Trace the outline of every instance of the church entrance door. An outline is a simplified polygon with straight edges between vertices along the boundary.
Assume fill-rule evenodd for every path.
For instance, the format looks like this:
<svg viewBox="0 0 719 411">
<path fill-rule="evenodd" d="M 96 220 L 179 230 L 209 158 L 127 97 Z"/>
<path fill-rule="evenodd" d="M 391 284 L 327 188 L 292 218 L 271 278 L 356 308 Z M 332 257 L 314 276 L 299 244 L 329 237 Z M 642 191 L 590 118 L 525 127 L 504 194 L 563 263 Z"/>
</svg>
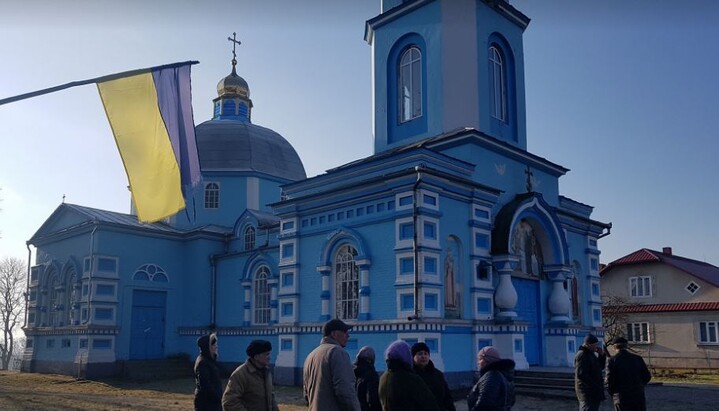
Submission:
<svg viewBox="0 0 719 411">
<path fill-rule="evenodd" d="M 518 295 L 518 303 L 516 309 L 518 319 L 530 322 L 528 330 L 525 336 L 524 346 L 526 358 L 530 366 L 541 365 L 542 341 L 542 328 L 540 306 L 540 282 L 535 280 L 513 277 L 512 280 Z"/>
<path fill-rule="evenodd" d="M 166 292 L 151 291 L 143 290 L 133 290 L 133 297 L 131 324 L 130 359 L 134 360 L 157 359 L 164 358 L 165 321 L 166 313 Z"/>
</svg>

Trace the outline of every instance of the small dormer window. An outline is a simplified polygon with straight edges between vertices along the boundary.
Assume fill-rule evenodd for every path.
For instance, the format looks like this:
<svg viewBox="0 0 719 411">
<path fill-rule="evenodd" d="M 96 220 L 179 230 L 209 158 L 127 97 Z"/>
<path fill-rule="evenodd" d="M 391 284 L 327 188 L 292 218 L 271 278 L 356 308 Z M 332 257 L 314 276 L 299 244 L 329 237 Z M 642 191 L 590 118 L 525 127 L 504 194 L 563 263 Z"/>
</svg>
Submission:
<svg viewBox="0 0 719 411">
<path fill-rule="evenodd" d="M 216 183 L 208 183 L 205 187 L 205 209 L 215 209 L 219 208 L 219 185 Z"/>
<path fill-rule="evenodd" d="M 697 292 L 700 287 L 698 284 L 693 281 L 690 281 L 690 282 L 685 288 L 686 291 L 693 295 Z"/>
<path fill-rule="evenodd" d="M 244 236 L 244 249 L 246 250 L 250 250 L 254 249 L 256 240 L 256 232 L 254 227 L 253 226 L 249 226 L 245 229 Z"/>
</svg>

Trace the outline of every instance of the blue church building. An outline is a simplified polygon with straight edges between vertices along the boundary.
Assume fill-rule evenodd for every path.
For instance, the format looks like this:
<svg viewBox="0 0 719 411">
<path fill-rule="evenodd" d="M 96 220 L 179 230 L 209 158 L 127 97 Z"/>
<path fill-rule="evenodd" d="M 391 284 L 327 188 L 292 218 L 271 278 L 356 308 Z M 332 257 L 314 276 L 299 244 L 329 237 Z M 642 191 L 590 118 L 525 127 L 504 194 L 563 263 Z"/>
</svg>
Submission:
<svg viewBox="0 0 719 411">
<path fill-rule="evenodd" d="M 320 340 L 322 324 L 330 318 L 340 318 L 353 326 L 347 349 L 352 358 L 364 344 L 381 351 L 394 340 L 423 341 L 431 348 L 433 361 L 454 387 L 470 385 L 478 349 L 492 344 L 521 369 L 536 366 L 569 366 L 586 332 L 602 335 L 598 239 L 608 234 L 612 225 L 591 219 L 592 207 L 559 194 L 558 181 L 569 169 L 528 152 L 525 116 L 523 34 L 530 19 L 504 0 L 382 0 L 382 13 L 366 22 L 365 38 L 372 52 L 374 154 L 308 178 L 301 160 L 289 142 L 273 130 L 253 124 L 249 85 L 235 70 L 218 82 L 213 118 L 195 127 L 203 181 L 193 193 L 186 210 L 162 222 L 142 224 L 132 215 L 61 203 L 29 241 L 37 250 L 30 272 L 23 370 L 89 376 L 117 375 L 128 362 L 197 354 L 196 337 L 214 330 L 219 336 L 221 361 L 233 366 L 245 360 L 245 347 L 254 338 L 271 340 L 276 384 L 300 384 L 303 361 Z"/>
</svg>

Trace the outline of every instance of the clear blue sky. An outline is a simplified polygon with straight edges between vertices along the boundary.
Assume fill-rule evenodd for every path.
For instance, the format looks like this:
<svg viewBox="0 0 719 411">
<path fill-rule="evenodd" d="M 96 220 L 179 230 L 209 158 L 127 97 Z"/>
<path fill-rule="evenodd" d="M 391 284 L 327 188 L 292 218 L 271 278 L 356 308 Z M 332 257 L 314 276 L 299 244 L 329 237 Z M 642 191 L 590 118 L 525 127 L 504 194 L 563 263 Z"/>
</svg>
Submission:
<svg viewBox="0 0 719 411">
<path fill-rule="evenodd" d="M 572 170 L 559 181 L 561 194 L 595 207 L 593 218 L 614 224 L 611 235 L 599 241 L 605 263 L 643 247 L 658 249 L 670 245 L 676 254 L 719 265 L 719 221 L 713 213 L 719 209 L 719 137 L 715 123 L 719 116 L 719 24 L 719 1 L 561 1 L 517 0 L 510 2 L 533 20 L 525 33 L 525 70 L 529 151 Z M 379 13 L 379 0 L 309 1 L 272 0 L 260 1 L 3 1 L 0 5 L 0 98 L 111 73 L 186 60 L 199 60 L 192 73 L 195 124 L 210 120 L 217 82 L 230 72 L 231 44 L 225 39 L 235 31 L 243 43 L 238 50 L 238 71 L 250 84 L 254 123 L 277 130 L 297 149 L 309 176 L 372 154 L 370 47 L 363 41 L 364 21 Z M 90 85 L 0 107 L 0 256 L 27 257 L 25 243 L 66 196 L 66 202 L 127 213 L 130 202 L 126 177 L 95 87 Z"/>
</svg>

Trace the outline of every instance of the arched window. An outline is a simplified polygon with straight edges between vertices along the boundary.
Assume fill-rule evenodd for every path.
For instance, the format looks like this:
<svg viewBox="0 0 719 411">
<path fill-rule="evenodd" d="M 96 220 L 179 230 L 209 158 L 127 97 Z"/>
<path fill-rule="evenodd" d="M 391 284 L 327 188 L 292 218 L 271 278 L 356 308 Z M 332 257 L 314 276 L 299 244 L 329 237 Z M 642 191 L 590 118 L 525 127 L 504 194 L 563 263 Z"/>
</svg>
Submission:
<svg viewBox="0 0 719 411">
<path fill-rule="evenodd" d="M 505 71 L 506 67 L 504 61 L 501 51 L 495 44 L 489 47 L 489 64 L 491 107 L 491 116 L 503 122 L 507 122 L 507 85 Z"/>
<path fill-rule="evenodd" d="M 255 248 L 256 232 L 255 228 L 253 226 L 249 226 L 245 229 L 244 236 L 244 250 L 251 250 Z"/>
<path fill-rule="evenodd" d="M 349 245 L 343 245 L 338 251 L 334 262 L 335 271 L 334 275 L 335 281 L 335 296 L 336 318 L 345 319 L 356 319 L 358 316 L 358 311 L 359 271 L 354 259 L 357 255 L 356 249 Z"/>
<path fill-rule="evenodd" d="M 399 116 L 400 124 L 422 116 L 422 63 L 421 65 L 422 55 L 420 49 L 415 46 L 410 46 L 402 55 L 400 59 L 398 76 L 399 100 Z"/>
<path fill-rule="evenodd" d="M 49 312 L 49 318 L 48 325 L 53 327 L 60 325 L 60 312 L 62 309 L 62 302 L 60 296 L 60 285 L 59 280 L 57 275 L 53 275 L 50 280 L 48 288 L 49 298 L 48 310 Z"/>
<path fill-rule="evenodd" d="M 253 283 L 254 291 L 254 324 L 258 325 L 269 324 L 271 315 L 270 306 L 271 293 L 268 281 L 270 274 L 268 267 L 263 265 L 256 272 Z"/>
<path fill-rule="evenodd" d="M 78 288 L 76 288 L 77 277 L 74 270 L 70 270 L 67 274 L 68 281 L 65 288 L 66 290 L 66 301 L 65 305 L 67 318 L 67 324 L 72 325 L 77 324 L 79 320 L 77 313 L 75 309 L 75 303 L 79 301 Z"/>
<path fill-rule="evenodd" d="M 205 208 L 210 209 L 215 209 L 219 208 L 219 185 L 216 183 L 208 183 L 205 187 Z"/>
<path fill-rule="evenodd" d="M 153 264 L 144 264 L 137 269 L 133 275 L 133 280 L 138 281 L 142 281 L 159 282 L 166 283 L 169 281 L 169 277 L 163 268 L 157 265 Z"/>
</svg>

